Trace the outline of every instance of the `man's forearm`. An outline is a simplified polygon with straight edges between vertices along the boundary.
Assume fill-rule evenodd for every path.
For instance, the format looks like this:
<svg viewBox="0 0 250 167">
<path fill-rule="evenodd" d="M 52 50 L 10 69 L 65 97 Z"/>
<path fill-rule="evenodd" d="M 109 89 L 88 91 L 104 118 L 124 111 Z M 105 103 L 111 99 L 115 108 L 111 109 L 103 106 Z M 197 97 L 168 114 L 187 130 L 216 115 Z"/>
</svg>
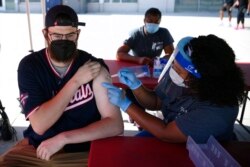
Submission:
<svg viewBox="0 0 250 167">
<path fill-rule="evenodd" d="M 137 63 L 139 63 L 139 57 L 133 56 L 127 53 L 121 53 L 121 52 L 117 54 L 117 60 L 123 61 L 127 61 Z"/>
<path fill-rule="evenodd" d="M 63 113 L 66 107 L 78 88 L 78 84 L 72 81 L 69 81 L 63 88 L 59 93 L 50 100 L 42 104 L 37 111 L 36 111 L 29 117 L 32 127 L 36 133 L 40 134 L 41 135 L 56 122 Z"/>
<path fill-rule="evenodd" d="M 61 137 L 64 142 L 64 144 L 69 144 L 85 142 L 103 138 L 119 135 L 123 133 L 123 122 L 118 119 L 114 118 L 107 117 L 107 118 L 102 119 L 99 121 L 93 123 L 83 128 L 78 129 L 65 132 L 64 131 L 61 135 L 64 137 Z"/>
</svg>

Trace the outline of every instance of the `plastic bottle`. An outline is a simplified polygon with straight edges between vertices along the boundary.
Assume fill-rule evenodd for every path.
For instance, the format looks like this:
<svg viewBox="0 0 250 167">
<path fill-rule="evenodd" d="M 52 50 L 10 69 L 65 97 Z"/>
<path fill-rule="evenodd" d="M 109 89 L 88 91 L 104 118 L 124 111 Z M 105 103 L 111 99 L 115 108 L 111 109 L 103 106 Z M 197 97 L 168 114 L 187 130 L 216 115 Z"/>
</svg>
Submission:
<svg viewBox="0 0 250 167">
<path fill-rule="evenodd" d="M 156 57 L 154 60 L 153 72 L 153 76 L 154 78 L 158 78 L 160 76 L 162 69 L 161 60 L 160 62 L 160 57 Z"/>
</svg>

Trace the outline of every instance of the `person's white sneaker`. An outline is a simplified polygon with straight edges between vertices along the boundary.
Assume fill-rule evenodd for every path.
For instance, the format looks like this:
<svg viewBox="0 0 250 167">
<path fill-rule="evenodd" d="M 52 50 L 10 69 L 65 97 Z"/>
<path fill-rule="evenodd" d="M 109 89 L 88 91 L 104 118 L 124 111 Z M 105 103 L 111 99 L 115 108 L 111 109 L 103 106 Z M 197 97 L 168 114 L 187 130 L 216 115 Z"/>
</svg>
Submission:
<svg viewBox="0 0 250 167">
<path fill-rule="evenodd" d="M 223 21 L 221 21 L 219 25 L 220 26 L 224 26 Z"/>
</svg>

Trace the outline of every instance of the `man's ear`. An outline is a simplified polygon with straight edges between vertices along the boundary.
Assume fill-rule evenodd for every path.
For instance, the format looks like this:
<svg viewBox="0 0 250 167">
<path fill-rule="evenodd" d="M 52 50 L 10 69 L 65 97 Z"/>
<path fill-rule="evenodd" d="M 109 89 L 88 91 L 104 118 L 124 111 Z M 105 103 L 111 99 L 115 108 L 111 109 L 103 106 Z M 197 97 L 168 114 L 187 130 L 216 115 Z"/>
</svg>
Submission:
<svg viewBox="0 0 250 167">
<path fill-rule="evenodd" d="M 78 37 L 80 35 L 81 31 L 81 29 L 76 30 L 78 31 Z"/>
<path fill-rule="evenodd" d="M 48 40 L 48 31 L 45 27 L 42 31 L 45 39 Z"/>
<path fill-rule="evenodd" d="M 159 25 L 161 21 L 161 18 L 159 18 L 158 23 Z"/>
<path fill-rule="evenodd" d="M 81 32 L 81 29 L 78 29 L 77 31 L 78 35 L 77 36 L 77 41 L 79 38 L 79 36 Z"/>
<path fill-rule="evenodd" d="M 48 42 L 49 40 L 48 35 L 48 31 L 45 27 L 42 31 L 43 34 L 45 39 L 45 43 L 46 47 L 48 46 Z"/>
</svg>

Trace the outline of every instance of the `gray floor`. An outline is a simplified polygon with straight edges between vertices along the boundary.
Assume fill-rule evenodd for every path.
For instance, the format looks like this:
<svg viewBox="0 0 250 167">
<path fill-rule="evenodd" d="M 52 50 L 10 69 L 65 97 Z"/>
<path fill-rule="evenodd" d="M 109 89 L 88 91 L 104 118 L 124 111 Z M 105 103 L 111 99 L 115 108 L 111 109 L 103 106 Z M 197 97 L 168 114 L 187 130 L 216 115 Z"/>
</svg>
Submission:
<svg viewBox="0 0 250 167">
<path fill-rule="evenodd" d="M 40 14 L 31 14 L 30 18 L 31 24 L 31 35 L 32 42 L 30 42 L 27 18 L 26 14 L 0 13 L 0 20 L 1 24 L 0 29 L 0 43 L 1 47 L 0 54 L 0 98 L 4 106 L 5 106 L 11 122 L 16 129 L 18 134 L 18 139 L 22 139 L 22 132 L 28 124 L 20 113 L 19 104 L 17 100 L 19 93 L 17 83 L 17 67 L 19 62 L 25 55 L 29 54 L 29 49 L 38 50 L 46 46 L 41 31 L 43 27 L 43 16 Z M 237 61 L 246 61 L 250 62 L 250 37 L 250 18 L 246 16 L 245 25 L 246 29 L 235 30 L 236 21 L 235 14 L 232 20 L 232 25 L 228 26 L 228 19 L 226 16 L 222 25 L 217 15 L 219 13 L 199 13 L 199 17 L 192 13 L 185 13 L 179 14 L 172 13 L 170 14 L 164 14 L 162 18 L 161 26 L 168 28 L 175 40 L 176 41 L 185 36 L 194 36 L 214 34 L 226 40 L 236 53 Z M 81 28 L 81 33 L 78 44 L 78 47 L 98 57 L 106 59 L 115 59 L 115 54 L 117 49 L 128 35 L 131 30 L 140 26 L 143 25 L 143 14 L 106 14 L 83 14 L 79 15 L 79 20 L 86 22 L 86 27 Z M 250 135 L 240 126 L 236 122 L 235 129 L 236 133 L 240 140 L 245 140 L 250 141 Z M 134 135 L 137 129 L 135 125 L 128 123 L 127 115 L 124 115 L 124 119 L 126 130 L 124 135 Z M 0 141 L 0 154 L 16 142 L 6 142 Z M 243 123 L 250 127 L 250 107 L 247 106 Z"/>
</svg>

